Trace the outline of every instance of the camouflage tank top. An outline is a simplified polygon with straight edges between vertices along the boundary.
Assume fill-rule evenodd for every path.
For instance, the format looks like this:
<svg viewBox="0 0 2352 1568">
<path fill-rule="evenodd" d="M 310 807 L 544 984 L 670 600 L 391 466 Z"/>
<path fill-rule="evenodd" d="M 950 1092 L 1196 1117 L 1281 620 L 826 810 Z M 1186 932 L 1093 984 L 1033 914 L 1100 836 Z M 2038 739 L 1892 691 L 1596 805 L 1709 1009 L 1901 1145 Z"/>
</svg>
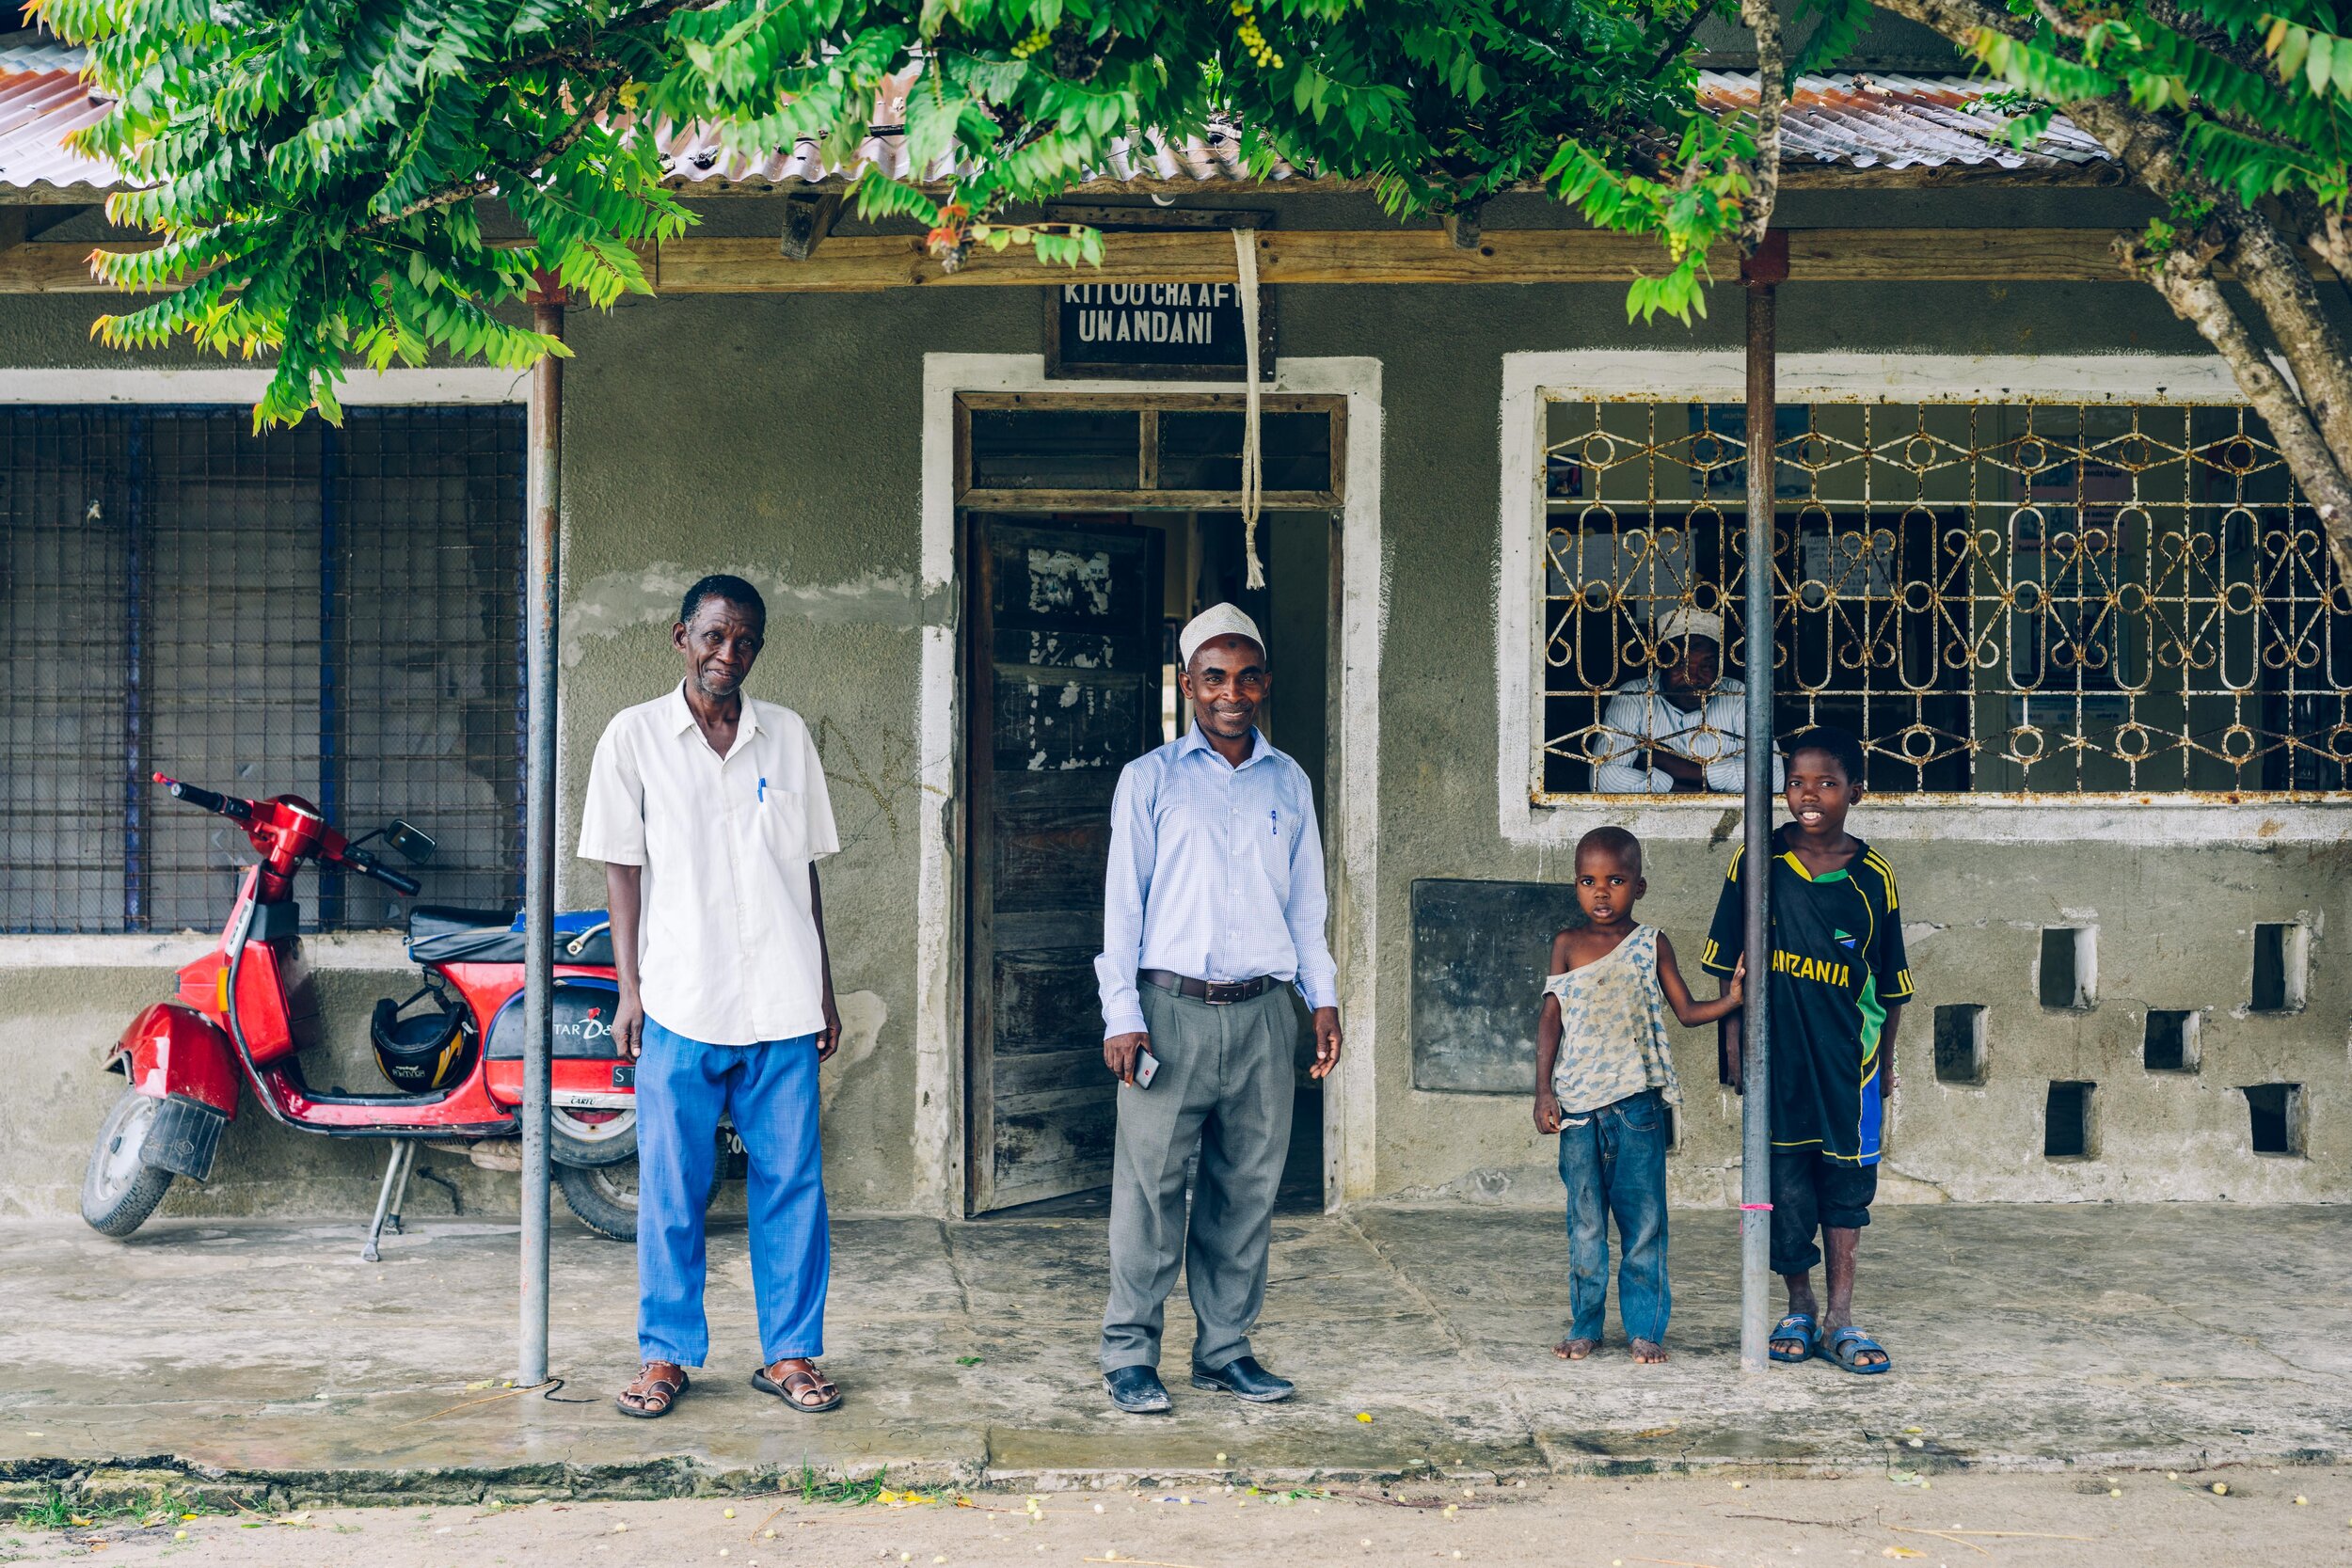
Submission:
<svg viewBox="0 0 2352 1568">
<path fill-rule="evenodd" d="M 1658 977 L 1657 928 L 1641 925 L 1611 953 L 1595 963 L 1547 978 L 1546 991 L 1559 999 L 1563 1030 L 1553 1075 L 1553 1090 L 1564 1114 L 1583 1114 L 1653 1087 L 1661 1090 L 1665 1103 L 1679 1106 L 1683 1100 L 1673 1064 L 1665 1021 L 1667 1009 Z"/>
</svg>

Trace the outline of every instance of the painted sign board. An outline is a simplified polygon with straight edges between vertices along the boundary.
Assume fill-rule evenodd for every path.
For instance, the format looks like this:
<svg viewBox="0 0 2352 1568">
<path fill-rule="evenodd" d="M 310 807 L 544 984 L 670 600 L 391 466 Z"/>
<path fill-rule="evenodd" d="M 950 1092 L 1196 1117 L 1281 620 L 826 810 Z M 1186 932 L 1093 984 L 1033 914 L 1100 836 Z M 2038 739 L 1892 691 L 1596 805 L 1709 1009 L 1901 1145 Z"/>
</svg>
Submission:
<svg viewBox="0 0 2352 1568">
<path fill-rule="evenodd" d="M 1237 283 L 1118 283 L 1073 282 L 1050 289 L 1047 307 L 1048 374 L 1077 378 L 1241 380 L 1247 372 L 1247 341 Z M 1260 291 L 1260 379 L 1273 380 L 1275 354 L 1271 291 Z"/>
</svg>

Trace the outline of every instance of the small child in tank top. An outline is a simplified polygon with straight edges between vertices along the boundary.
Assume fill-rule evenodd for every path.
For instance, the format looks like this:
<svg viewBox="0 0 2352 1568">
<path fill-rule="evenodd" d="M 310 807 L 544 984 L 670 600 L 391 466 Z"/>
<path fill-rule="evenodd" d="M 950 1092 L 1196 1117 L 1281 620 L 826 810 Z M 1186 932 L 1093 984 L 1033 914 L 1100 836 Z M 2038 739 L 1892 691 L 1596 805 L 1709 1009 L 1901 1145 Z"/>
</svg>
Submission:
<svg viewBox="0 0 2352 1568">
<path fill-rule="evenodd" d="M 1636 1362 L 1661 1363 L 1672 1299 L 1668 1283 L 1664 1156 L 1671 1138 L 1668 1109 L 1682 1103 L 1663 1020 L 1668 1005 L 1684 1027 L 1711 1022 L 1740 1008 L 1744 966 L 1725 982 L 1721 997 L 1703 1004 L 1692 1000 L 1663 933 L 1632 921 L 1634 904 L 1646 891 L 1640 841 L 1621 828 L 1600 827 L 1577 845 L 1575 887 L 1586 924 L 1555 934 L 1539 1022 L 1534 1119 L 1539 1132 L 1560 1135 L 1559 1167 L 1567 1194 L 1572 1323 L 1554 1354 L 1580 1361 L 1597 1350 L 1602 1337 L 1609 1261 L 1609 1223 L 1613 1213 L 1619 1240 L 1618 1309 Z"/>
</svg>

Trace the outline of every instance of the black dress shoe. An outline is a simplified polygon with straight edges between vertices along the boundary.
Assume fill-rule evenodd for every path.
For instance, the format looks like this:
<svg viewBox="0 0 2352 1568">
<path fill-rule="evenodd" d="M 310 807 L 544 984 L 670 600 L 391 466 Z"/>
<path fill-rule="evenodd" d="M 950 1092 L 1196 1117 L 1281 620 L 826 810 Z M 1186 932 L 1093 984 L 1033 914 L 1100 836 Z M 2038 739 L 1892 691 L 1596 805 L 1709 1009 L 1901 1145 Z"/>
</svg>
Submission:
<svg viewBox="0 0 2352 1568">
<path fill-rule="evenodd" d="M 1250 1402 L 1276 1402 L 1289 1398 L 1294 1391 L 1294 1384 L 1266 1371 L 1253 1357 L 1245 1355 L 1214 1370 L 1194 1363 L 1191 1381 L 1195 1387 L 1225 1391 Z"/>
<path fill-rule="evenodd" d="M 1105 1374 L 1104 1380 L 1105 1390 L 1115 1407 L 1123 1412 L 1136 1414 L 1167 1413 L 1171 1407 L 1170 1397 L 1155 1370 L 1147 1366 L 1130 1366 L 1117 1369 Z"/>
</svg>

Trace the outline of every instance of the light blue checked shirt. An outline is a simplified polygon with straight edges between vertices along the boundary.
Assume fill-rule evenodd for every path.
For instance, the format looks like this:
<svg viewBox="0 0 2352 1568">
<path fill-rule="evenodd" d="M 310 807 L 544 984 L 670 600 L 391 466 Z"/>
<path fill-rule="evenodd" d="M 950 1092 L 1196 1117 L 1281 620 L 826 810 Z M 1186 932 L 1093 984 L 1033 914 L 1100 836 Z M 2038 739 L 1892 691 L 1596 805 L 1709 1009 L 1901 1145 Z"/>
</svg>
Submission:
<svg viewBox="0 0 2352 1568">
<path fill-rule="evenodd" d="M 1252 752 L 1238 769 L 1224 761 L 1196 727 L 1184 736 L 1125 765 L 1115 794 L 1105 897 L 1104 950 L 1096 961 L 1106 1037 L 1146 1031 L 1137 995 L 1138 969 L 1157 969 L 1212 981 L 1240 981 L 1265 975 L 1295 982 L 1311 1009 L 1336 1006 L 1335 967 L 1324 932 L 1327 907 L 1321 846 L 1309 781 L 1300 766 L 1252 730 Z"/>
</svg>

